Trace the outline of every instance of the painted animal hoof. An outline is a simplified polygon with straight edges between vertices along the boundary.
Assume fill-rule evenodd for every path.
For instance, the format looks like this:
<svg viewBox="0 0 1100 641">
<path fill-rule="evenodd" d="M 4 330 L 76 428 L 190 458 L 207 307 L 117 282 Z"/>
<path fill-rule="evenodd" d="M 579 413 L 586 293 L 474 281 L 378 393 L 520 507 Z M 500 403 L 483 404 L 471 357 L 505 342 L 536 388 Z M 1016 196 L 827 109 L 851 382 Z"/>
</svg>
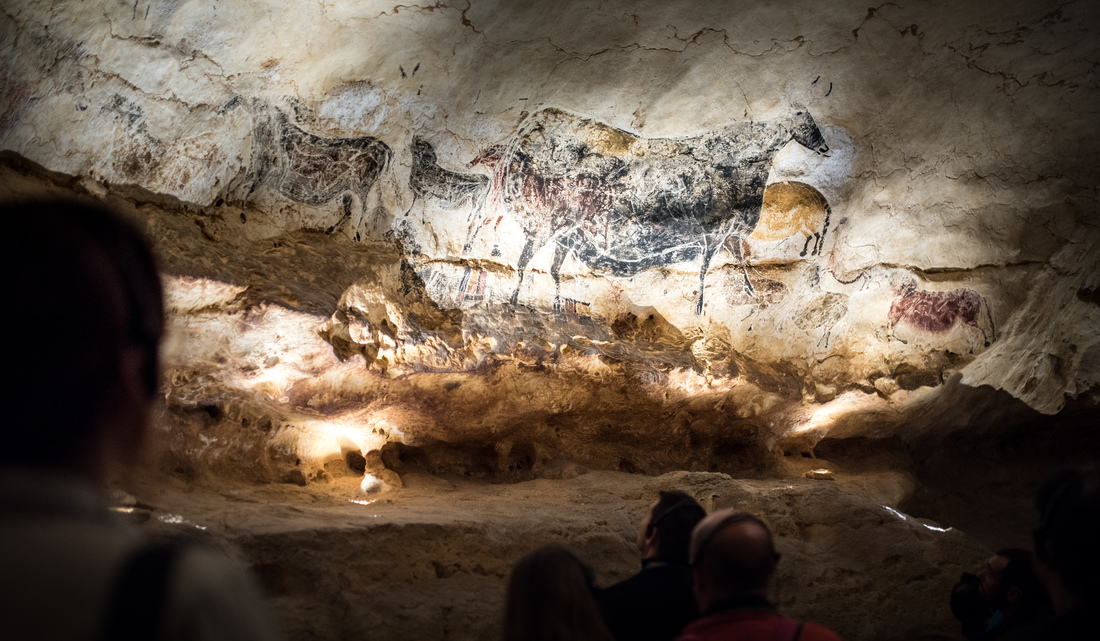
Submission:
<svg viewBox="0 0 1100 641">
<path fill-rule="evenodd" d="M 331 226 L 325 230 L 325 234 L 327 235 L 331 235 L 335 230 L 335 226 Z"/>
</svg>

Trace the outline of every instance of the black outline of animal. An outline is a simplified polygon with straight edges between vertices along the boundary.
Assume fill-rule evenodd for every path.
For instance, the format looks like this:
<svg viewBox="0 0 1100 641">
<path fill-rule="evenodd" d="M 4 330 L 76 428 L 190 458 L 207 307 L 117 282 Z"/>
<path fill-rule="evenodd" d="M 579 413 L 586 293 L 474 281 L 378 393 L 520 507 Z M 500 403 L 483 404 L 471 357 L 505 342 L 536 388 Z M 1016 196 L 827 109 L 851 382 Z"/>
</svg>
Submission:
<svg viewBox="0 0 1100 641">
<path fill-rule="evenodd" d="M 359 221 L 355 226 L 354 240 L 361 240 L 359 228 L 366 217 L 368 196 L 392 158 L 392 149 L 381 140 L 369 136 L 350 138 L 324 137 L 313 134 L 292 123 L 287 115 L 279 109 L 261 106 L 257 109 L 260 113 L 254 132 L 254 144 L 260 149 L 251 192 L 260 184 L 270 184 L 282 195 L 298 202 L 310 205 L 323 205 L 341 195 L 342 215 L 337 222 L 325 229 L 326 234 L 333 234 L 338 227 L 351 218 L 353 194 L 359 198 L 361 212 Z M 340 163 L 347 165 L 325 184 L 319 184 L 318 180 Z M 365 157 L 371 161 L 366 170 L 356 166 L 358 160 Z M 291 149 L 308 150 L 307 154 L 293 154 Z"/>
<path fill-rule="evenodd" d="M 715 253 L 733 236 L 738 240 L 752 233 L 758 218 L 773 155 L 792 140 L 823 156 L 829 150 L 812 116 L 804 108 L 794 107 L 790 114 L 767 121 L 737 122 L 697 136 L 647 139 L 584 116 L 552 108 L 541 109 L 528 116 L 505 144 L 484 155 L 495 166 L 491 189 L 484 205 L 502 205 L 524 230 L 526 241 L 516 265 L 519 277 L 510 301 L 516 305 L 526 269 L 532 257 L 550 241 L 557 243 L 550 272 L 555 282 L 555 309 L 560 305 L 560 268 L 569 252 L 594 270 L 605 270 L 617 276 L 632 276 L 648 268 L 702 258 L 696 313 L 701 314 L 704 307 L 705 277 Z M 602 136 L 611 138 L 628 151 L 619 155 L 602 153 L 591 139 Z M 643 245 L 641 255 L 632 261 L 610 255 L 612 238 L 621 252 Z M 732 242 L 732 251 L 743 272 L 746 292 L 754 293 L 738 242 Z M 467 252 L 485 219 L 480 207 L 471 213 L 477 219 L 466 244 Z M 605 244 L 602 254 L 594 242 L 602 223 Z M 554 120 L 573 124 L 572 133 L 561 133 Z M 685 191 L 696 197 L 676 198 Z M 587 141 L 577 131 L 589 134 Z"/>
</svg>

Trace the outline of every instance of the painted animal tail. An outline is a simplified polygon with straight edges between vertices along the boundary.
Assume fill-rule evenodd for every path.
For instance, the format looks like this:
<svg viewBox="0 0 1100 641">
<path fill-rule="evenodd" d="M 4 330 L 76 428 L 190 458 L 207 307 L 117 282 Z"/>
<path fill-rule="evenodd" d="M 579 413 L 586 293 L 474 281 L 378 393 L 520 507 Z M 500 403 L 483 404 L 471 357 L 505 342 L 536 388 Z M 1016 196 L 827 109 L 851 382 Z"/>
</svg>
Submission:
<svg viewBox="0 0 1100 641">
<path fill-rule="evenodd" d="M 826 214 L 818 242 L 815 245 L 815 254 L 820 255 L 823 251 L 827 231 L 829 227 L 831 214 L 831 207 L 826 201 L 825 206 L 825 210 Z"/>
<path fill-rule="evenodd" d="M 990 330 L 990 335 L 988 343 L 987 341 L 987 346 L 991 344 L 997 340 L 995 327 L 991 312 L 990 306 L 987 300 L 983 297 L 979 297 L 982 305 L 985 307 L 986 314 Z M 984 329 L 983 334 L 984 336 Z"/>
</svg>

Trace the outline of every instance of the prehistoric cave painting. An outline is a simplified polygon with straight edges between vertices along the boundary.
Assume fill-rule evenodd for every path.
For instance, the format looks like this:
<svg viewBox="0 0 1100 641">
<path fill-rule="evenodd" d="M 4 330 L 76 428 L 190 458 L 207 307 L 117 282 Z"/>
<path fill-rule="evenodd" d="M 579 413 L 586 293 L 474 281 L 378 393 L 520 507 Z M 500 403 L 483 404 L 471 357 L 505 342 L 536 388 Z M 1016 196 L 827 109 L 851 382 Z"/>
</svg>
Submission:
<svg viewBox="0 0 1100 641">
<path fill-rule="evenodd" d="M 436 156 L 431 145 L 419 137 L 414 136 L 412 148 L 413 160 L 410 178 L 410 187 L 415 197 L 430 198 L 445 209 L 458 209 L 464 207 L 476 207 L 485 194 L 489 181 L 489 177 L 479 174 L 454 172 L 445 169 L 438 165 Z"/>
<path fill-rule="evenodd" d="M 472 269 L 467 266 L 460 281 L 455 299 L 456 304 L 460 304 L 467 300 L 472 302 L 484 300 L 486 297 L 488 274 L 485 270 L 478 270 L 476 276 L 472 277 L 474 273 Z"/>
<path fill-rule="evenodd" d="M 906 325 L 922 331 L 938 334 L 947 332 L 960 323 L 976 328 L 981 332 L 986 348 L 997 338 L 989 306 L 977 292 L 964 288 L 940 292 L 918 290 L 915 283 L 907 283 L 900 288 L 891 305 L 888 315 L 888 326 L 892 337 L 904 343 L 909 343 L 897 336 L 897 326 Z M 984 318 L 987 322 L 988 330 L 979 322 L 983 317 L 981 313 L 983 306 L 985 310 Z"/>
<path fill-rule="evenodd" d="M 848 313 L 848 296 L 841 293 L 825 292 L 814 299 L 804 306 L 802 315 L 797 317 L 795 321 L 796 326 L 803 330 L 809 330 L 823 328 L 823 334 L 818 344 L 824 341 L 824 348 L 828 348 L 832 328 Z"/>
<path fill-rule="evenodd" d="M 330 235 L 352 217 L 353 196 L 359 198 L 360 210 L 359 220 L 353 228 L 355 240 L 361 240 L 360 228 L 366 215 L 368 194 L 391 159 L 392 151 L 385 143 L 373 137 L 327 138 L 308 133 L 293 123 L 283 111 L 260 106 L 253 142 L 259 150 L 254 173 L 253 191 L 260 184 L 271 185 L 282 195 L 304 204 L 323 205 L 341 196 L 342 216 L 324 231 Z"/>
<path fill-rule="evenodd" d="M 109 102 L 100 107 L 100 111 L 120 125 L 114 131 L 113 147 L 108 155 L 113 170 L 119 175 L 133 182 L 142 182 L 151 181 L 163 162 L 167 148 L 164 142 L 150 133 L 147 118 L 141 105 L 116 93 Z"/>
<path fill-rule="evenodd" d="M 799 256 L 818 255 L 823 247 L 831 216 L 831 209 L 825 197 L 814 187 L 800 182 L 785 181 L 768 184 L 764 191 L 759 221 L 749 238 L 754 240 L 773 241 L 780 241 L 801 233 L 806 239 Z"/>
<path fill-rule="evenodd" d="M 755 284 L 751 293 L 747 291 L 741 283 L 719 284 L 719 293 L 730 306 L 749 305 L 762 310 L 780 301 L 789 294 L 789 288 L 782 281 L 773 279 L 757 273 L 754 277 Z"/>
<path fill-rule="evenodd" d="M 591 303 L 570 298 L 566 298 L 562 300 L 562 308 L 567 318 L 575 322 L 583 318 L 587 318 L 591 316 Z"/>
<path fill-rule="evenodd" d="M 590 268 L 626 278 L 648 268 L 701 259 L 700 284 L 695 313 L 703 313 L 706 274 L 713 257 L 729 237 L 744 238 L 753 232 L 759 219 L 772 156 L 792 140 L 822 155 L 829 150 L 810 113 L 799 107 L 786 116 L 769 121 L 735 123 L 698 136 L 677 138 L 644 138 L 593 119 L 550 107 L 529 115 L 505 144 L 485 150 L 474 162 L 491 167 L 494 176 L 486 198 L 472 211 L 467 251 L 483 225 L 497 218 L 499 210 L 515 218 L 527 237 L 517 263 L 518 282 L 510 300 L 517 303 L 527 265 L 540 249 L 554 241 L 555 250 L 551 271 L 556 286 L 555 307 L 560 308 L 560 267 L 570 252 Z M 738 241 L 730 246 L 743 271 L 745 291 L 753 293 Z M 455 191 L 460 194 L 469 175 L 460 175 Z"/>
</svg>

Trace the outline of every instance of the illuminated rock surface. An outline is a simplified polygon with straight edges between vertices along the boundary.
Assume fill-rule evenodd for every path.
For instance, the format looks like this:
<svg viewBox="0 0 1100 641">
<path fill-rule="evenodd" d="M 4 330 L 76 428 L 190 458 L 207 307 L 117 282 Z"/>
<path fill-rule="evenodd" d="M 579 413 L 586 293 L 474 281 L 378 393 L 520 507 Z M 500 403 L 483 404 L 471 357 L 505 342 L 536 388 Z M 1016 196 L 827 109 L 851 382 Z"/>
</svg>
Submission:
<svg viewBox="0 0 1100 641">
<path fill-rule="evenodd" d="M 935 628 L 952 629 L 952 620 L 944 601 L 959 573 L 984 559 L 988 552 L 962 532 L 897 511 L 897 502 L 913 485 L 906 475 L 883 471 L 856 477 L 842 474 L 835 480 L 735 480 L 723 474 L 678 472 L 654 478 L 596 471 L 568 480 L 537 480 L 503 486 L 409 474 L 408 487 L 392 499 L 347 499 L 353 486 L 343 483 L 343 493 L 289 486 L 227 486 L 214 493 L 159 488 L 140 498 L 158 507 L 149 513 L 151 530 L 169 537 L 226 539 L 238 547 L 270 590 L 293 638 L 338 638 L 360 636 L 391 639 L 480 639 L 498 636 L 506 579 L 512 564 L 529 551 L 547 543 L 566 543 L 597 571 L 597 583 L 605 586 L 637 572 L 639 561 L 633 541 L 639 519 L 657 491 L 676 488 L 691 492 L 709 509 L 732 507 L 768 515 L 782 558 L 772 595 L 787 614 L 827 623 L 847 639 L 903 638 Z"/>
<path fill-rule="evenodd" d="M 946 442 L 972 453 L 1020 434 L 1082 456 L 1094 451 L 1062 436 L 1069 427 L 1094 423 L 1100 382 L 1100 230 L 1097 226 L 1097 3 L 974 2 L 961 5 L 828 3 L 569 3 L 474 2 L 466 7 L 349 2 L 137 2 L 133 3 L 13 2 L 0 12 L 0 195 L 87 192 L 133 214 L 148 229 L 165 270 L 170 318 L 164 408 L 157 416 L 156 467 L 195 487 L 273 482 L 305 485 L 279 498 L 428 496 L 407 480 L 425 474 L 576 484 L 578 470 L 723 472 L 738 478 L 791 478 L 811 489 L 802 460 L 828 449 L 903 452 L 905 472 L 922 476 L 909 499 L 923 514 L 981 527 L 947 490 L 952 464 L 936 457 Z M 910 567 L 940 589 L 973 550 L 912 526 L 943 560 L 932 574 Z M 827 620 L 858 638 L 875 638 L 870 615 L 858 622 Z M 868 498 L 853 488 L 838 499 L 838 510 L 863 510 Z M 1008 520 L 979 537 L 988 547 L 1027 519 Z M 812 530 L 798 530 L 790 545 L 815 546 Z M 500 555 L 485 585 L 500 592 Z M 616 539 L 619 575 L 629 556 Z M 943 606 L 923 591 L 921 608 Z"/>
</svg>

